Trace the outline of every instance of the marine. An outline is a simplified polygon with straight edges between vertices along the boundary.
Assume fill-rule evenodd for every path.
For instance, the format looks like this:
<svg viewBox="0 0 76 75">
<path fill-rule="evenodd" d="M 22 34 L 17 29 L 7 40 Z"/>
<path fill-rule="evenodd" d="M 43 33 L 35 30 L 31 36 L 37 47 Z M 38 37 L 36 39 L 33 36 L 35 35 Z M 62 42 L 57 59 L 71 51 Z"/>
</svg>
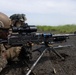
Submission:
<svg viewBox="0 0 76 75">
<path fill-rule="evenodd" d="M 6 38 L 8 36 L 8 31 L 9 31 L 10 25 L 11 24 L 11 21 L 8 16 L 1 12 L 0 12 L 0 40 L 2 39 L 8 39 Z M 6 48 L 4 47 L 4 44 L 0 43 L 0 72 L 6 65 L 7 64 L 7 61 L 4 55 L 6 51 Z M 0 41 L 1 42 L 1 41 Z"/>
<path fill-rule="evenodd" d="M 23 23 L 27 20 L 25 16 L 25 14 L 14 14 L 9 17 L 3 13 L 0 12 L 0 39 L 7 39 L 8 34 L 11 34 L 9 30 L 11 29 L 12 26 L 16 26 L 19 27 L 24 24 Z M 2 65 L 0 65 L 0 68 L 4 68 L 7 63 L 9 64 L 15 58 L 18 57 L 20 59 L 22 58 L 19 55 L 21 55 L 20 51 L 21 52 L 21 50 L 22 50 L 20 46 L 17 46 L 17 47 L 12 47 L 9 45 L 8 44 L 3 44 L 2 43 L 0 44 L 0 58 L 1 60 L 0 60 L 0 63 L 1 63 L 1 61 L 3 62 L 4 61 L 6 62 L 5 64 L 4 63 L 2 63 Z M 1 71 L 2 69 L 0 69 Z M 2 61 L 2 60 L 4 60 Z M 2 59 L 1 59 L 2 58 Z"/>
</svg>

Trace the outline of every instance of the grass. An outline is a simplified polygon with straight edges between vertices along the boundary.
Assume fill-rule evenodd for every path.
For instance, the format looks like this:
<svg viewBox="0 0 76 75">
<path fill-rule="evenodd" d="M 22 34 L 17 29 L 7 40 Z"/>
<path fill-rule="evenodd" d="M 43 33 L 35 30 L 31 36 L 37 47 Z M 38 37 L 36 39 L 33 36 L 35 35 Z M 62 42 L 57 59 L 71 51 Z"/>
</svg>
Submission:
<svg viewBox="0 0 76 75">
<path fill-rule="evenodd" d="M 76 31 L 76 25 L 72 24 L 73 25 L 68 25 L 56 26 L 45 26 L 47 25 L 43 26 L 37 26 L 38 31 L 44 32 L 48 32 L 59 33 L 72 33 Z"/>
</svg>

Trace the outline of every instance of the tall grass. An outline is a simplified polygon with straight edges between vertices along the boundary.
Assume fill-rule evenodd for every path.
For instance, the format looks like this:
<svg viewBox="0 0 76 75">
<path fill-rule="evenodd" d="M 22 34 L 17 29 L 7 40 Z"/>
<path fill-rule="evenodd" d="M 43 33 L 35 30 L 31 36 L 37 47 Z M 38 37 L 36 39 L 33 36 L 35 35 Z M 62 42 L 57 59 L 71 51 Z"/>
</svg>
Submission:
<svg viewBox="0 0 76 75">
<path fill-rule="evenodd" d="M 56 26 L 37 26 L 38 30 L 39 31 L 43 32 L 47 32 L 60 33 L 74 33 L 72 32 L 76 31 L 76 25 L 72 24 L 73 25 L 68 25 Z"/>
</svg>

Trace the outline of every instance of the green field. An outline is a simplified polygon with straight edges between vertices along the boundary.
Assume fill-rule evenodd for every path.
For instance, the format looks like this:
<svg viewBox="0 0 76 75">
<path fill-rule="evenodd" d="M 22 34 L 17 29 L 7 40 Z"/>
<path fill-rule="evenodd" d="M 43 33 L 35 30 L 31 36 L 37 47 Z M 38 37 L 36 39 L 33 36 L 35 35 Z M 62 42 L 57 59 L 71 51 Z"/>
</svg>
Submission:
<svg viewBox="0 0 76 75">
<path fill-rule="evenodd" d="M 76 25 L 75 24 L 69 25 L 70 24 L 66 25 L 56 26 L 48 26 L 46 25 L 42 26 L 38 25 L 37 27 L 38 31 L 43 32 L 47 32 L 60 33 L 74 33 L 76 30 Z"/>
</svg>

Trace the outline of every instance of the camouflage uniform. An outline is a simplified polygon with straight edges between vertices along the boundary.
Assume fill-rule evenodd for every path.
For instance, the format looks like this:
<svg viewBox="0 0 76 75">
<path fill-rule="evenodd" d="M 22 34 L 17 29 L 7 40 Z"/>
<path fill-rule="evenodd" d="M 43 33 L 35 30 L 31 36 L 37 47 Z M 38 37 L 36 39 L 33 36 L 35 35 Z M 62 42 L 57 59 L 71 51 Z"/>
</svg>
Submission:
<svg viewBox="0 0 76 75">
<path fill-rule="evenodd" d="M 10 18 L 12 22 L 12 26 L 20 27 L 20 26 L 24 25 L 24 24 L 27 19 L 26 20 L 25 14 L 14 14 L 10 16 Z M 30 45 L 27 45 L 27 47 L 25 46 L 22 47 L 21 52 L 19 55 L 20 61 L 23 57 L 24 60 L 26 56 L 27 58 L 27 54 L 28 56 L 29 54 L 32 59 L 32 54 L 30 53 L 32 53 L 30 49 L 32 48 L 30 43 L 26 43 Z M 26 25 L 27 27 L 27 24 Z M 26 55 L 25 56 L 25 54 L 26 54 Z"/>
<path fill-rule="evenodd" d="M 14 14 L 10 16 L 11 22 L 12 20 L 12 26 L 15 26 L 20 27 L 22 22 L 23 24 L 26 19 L 26 18 L 24 14 Z M 7 60 L 9 59 L 10 60 L 14 59 L 16 56 L 17 58 L 21 50 L 21 47 L 10 47 L 12 48 L 8 48 L 8 50 L 6 50 L 5 54 L 6 52 L 6 56 Z"/>
<path fill-rule="evenodd" d="M 9 49 L 5 51 L 5 55 L 8 60 L 9 58 L 12 59 L 18 56 L 20 52 L 21 47 L 13 47 L 9 48 Z"/>
<path fill-rule="evenodd" d="M 7 64 L 11 64 L 12 61 L 17 57 L 18 57 L 19 53 L 20 53 L 21 47 L 13 47 L 9 48 L 6 50 L 4 46 L 2 45 L 4 44 L 0 44 L 0 73 L 4 67 L 5 68 Z"/>
<path fill-rule="evenodd" d="M 0 32 L 0 39 L 5 39 L 7 35 L 6 30 L 5 32 L 1 29 L 4 28 L 5 28 L 5 30 L 9 28 L 11 23 L 11 22 L 8 16 L 1 12 L 0 13 L 0 29 L 1 27 Z M 3 50 L 4 52 L 5 48 L 3 44 L 0 44 L 0 56 L 2 53 Z"/>
<path fill-rule="evenodd" d="M 5 66 L 6 66 L 7 62 L 6 58 L 4 56 L 3 52 L 6 50 L 4 46 L 2 45 L 4 44 L 0 44 L 0 73 Z"/>
<path fill-rule="evenodd" d="M 7 51 L 3 44 L 0 44 L 0 72 L 6 65 L 7 64 L 7 60 L 8 62 L 14 59 L 15 57 L 18 57 L 19 53 L 20 53 L 21 47 L 10 47 L 10 48 L 8 48 L 9 45 L 5 45 L 7 47 Z M 1 28 L 5 28 L 5 29 L 7 28 L 10 27 L 11 24 L 10 25 L 9 18 L 4 14 L 3 13 L 0 13 L 0 26 Z M 6 38 L 2 34 L 3 33 L 5 35 L 7 34 L 4 31 L 0 30 L 0 32 L 1 34 L 0 34 L 0 39 Z M 15 21 L 16 19 L 11 19 L 11 21 L 14 20 Z M 20 19 L 19 21 L 16 22 L 18 22 L 21 23 L 19 21 L 23 19 Z M 22 16 L 23 16 L 23 13 Z M 25 20 L 25 18 L 24 19 Z M 3 32 L 1 33 L 1 32 Z M 11 22 L 12 23 L 12 22 Z M 20 25 L 21 25 L 21 24 Z"/>
<path fill-rule="evenodd" d="M 3 46 L 3 44 L 0 44 L 0 53 L 1 55 L 7 61 L 9 62 L 12 61 L 14 58 L 18 57 L 19 59 L 22 59 L 21 57 L 23 56 L 22 54 L 25 52 L 20 50 L 22 50 L 21 47 L 8 47 L 9 45 L 5 45 L 5 47 Z M 10 18 L 12 22 L 11 23 L 12 26 L 17 26 L 18 27 L 22 25 L 22 23 L 24 23 L 25 20 L 27 19 L 26 19 L 24 14 L 14 14 L 14 15 L 10 16 Z M 26 56 L 25 53 L 24 56 Z M 19 57 L 19 55 L 21 56 Z M 25 59 L 25 57 L 23 57 Z M 5 48 L 5 47 L 7 47 Z M 7 48 L 7 49 L 6 49 Z M 21 52 L 22 52 L 22 53 Z"/>
<path fill-rule="evenodd" d="M 5 51 L 5 46 L 4 48 L 3 44 L 0 44 L 0 56 L 1 56 L 3 51 Z"/>
</svg>

